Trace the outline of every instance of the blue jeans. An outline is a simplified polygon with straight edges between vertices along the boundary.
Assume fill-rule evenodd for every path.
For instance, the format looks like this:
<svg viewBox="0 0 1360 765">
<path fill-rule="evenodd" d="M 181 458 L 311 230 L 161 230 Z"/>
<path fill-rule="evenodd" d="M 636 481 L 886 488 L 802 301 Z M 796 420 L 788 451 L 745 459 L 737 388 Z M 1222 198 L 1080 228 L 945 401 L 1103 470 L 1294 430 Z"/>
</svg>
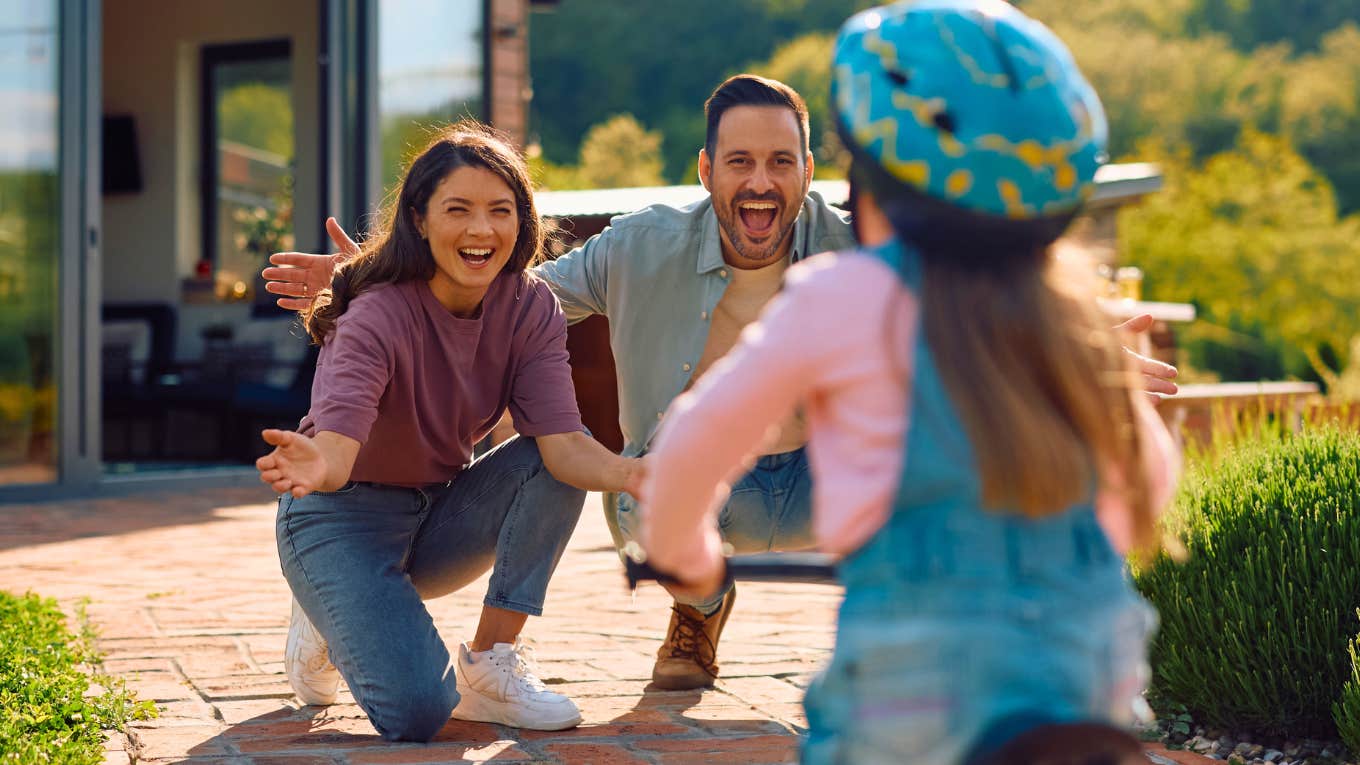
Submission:
<svg viewBox="0 0 1360 765">
<path fill-rule="evenodd" d="M 444 725 L 459 699 L 449 653 L 422 601 L 460 589 L 492 569 L 485 605 L 540 616 L 549 580 L 579 519 L 586 493 L 558 481 L 545 469 L 533 438 L 512 438 L 477 460 L 449 483 L 418 489 L 352 482 L 335 492 L 315 492 L 300 499 L 281 496 L 276 523 L 276 538 L 283 572 L 297 600 L 329 646 L 331 658 L 379 734 L 390 740 L 427 741 Z"/>
<path fill-rule="evenodd" d="M 734 483 L 727 501 L 719 512 L 718 525 L 723 540 L 735 554 L 806 549 L 815 545 L 811 530 L 811 481 L 805 447 L 794 451 L 759 457 L 752 471 Z M 612 520 L 617 530 L 616 541 L 623 543 L 634 540 L 638 524 L 635 499 L 629 495 L 619 494 L 616 501 L 617 510 Z M 726 589 L 707 601 L 677 600 L 707 613 L 717 608 L 727 593 Z"/>
<path fill-rule="evenodd" d="M 1043 722 L 1096 721 L 1127 728 L 1144 709 L 1141 694 L 1148 680 L 1146 646 L 1156 623 L 1155 614 L 1131 586 L 1120 558 L 1109 545 L 1092 512 L 1071 512 L 1035 521 L 941 503 L 896 513 L 864 547 L 844 559 L 838 571 L 846 590 L 838 618 L 836 646 L 828 667 L 809 685 L 804 701 L 809 727 L 801 755 L 804 765 L 912 763 L 922 765 L 958 765 L 970 750 L 1003 743 L 985 739 Z"/>
</svg>

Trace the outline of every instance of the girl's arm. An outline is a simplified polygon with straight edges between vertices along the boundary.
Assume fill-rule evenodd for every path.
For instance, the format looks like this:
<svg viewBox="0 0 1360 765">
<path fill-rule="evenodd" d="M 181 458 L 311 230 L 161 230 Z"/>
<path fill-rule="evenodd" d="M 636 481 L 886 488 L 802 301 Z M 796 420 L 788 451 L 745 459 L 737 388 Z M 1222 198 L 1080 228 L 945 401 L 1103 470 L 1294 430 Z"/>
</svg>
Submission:
<svg viewBox="0 0 1360 765">
<path fill-rule="evenodd" d="M 731 482 L 746 472 L 764 437 L 800 403 L 807 405 L 816 459 L 812 527 L 820 549 L 841 554 L 858 548 L 886 519 L 900 474 L 912 361 L 910 351 L 919 318 L 918 302 L 888 266 L 870 256 L 824 254 L 789 269 L 784 291 L 768 306 L 759 321 L 746 329 L 736 347 L 705 374 L 691 391 L 673 402 L 645 463 L 639 539 L 654 566 L 676 576 L 693 589 L 715 581 L 720 573 L 721 542 L 716 527 L 716 512 L 725 500 Z"/>
<path fill-rule="evenodd" d="M 261 432 L 264 440 L 275 447 L 272 452 L 258 459 L 256 464 L 262 482 L 269 484 L 277 494 L 291 493 L 293 497 L 300 498 L 313 491 L 335 491 L 347 483 L 361 445 L 358 440 L 330 431 L 321 431 L 311 438 L 292 431 L 268 429 Z"/>
<path fill-rule="evenodd" d="M 786 290 L 771 301 L 758 321 L 746 328 L 734 348 L 710 368 L 691 390 L 673 401 L 648 454 L 640 509 L 642 521 L 639 540 L 653 566 L 693 585 L 714 581 L 721 568 L 721 542 L 715 523 L 716 512 L 726 498 L 731 482 L 750 469 L 754 453 L 818 382 L 820 374 L 836 364 L 830 357 L 847 344 L 832 318 L 836 313 L 813 283 L 800 280 L 791 269 Z"/>
</svg>

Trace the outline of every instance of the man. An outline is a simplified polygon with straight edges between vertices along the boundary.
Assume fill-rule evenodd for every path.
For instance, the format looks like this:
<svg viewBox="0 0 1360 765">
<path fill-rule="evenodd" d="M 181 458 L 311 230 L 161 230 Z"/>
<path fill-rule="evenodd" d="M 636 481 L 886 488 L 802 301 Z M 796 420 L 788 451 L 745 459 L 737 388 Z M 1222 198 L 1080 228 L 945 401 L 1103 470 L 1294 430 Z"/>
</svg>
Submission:
<svg viewBox="0 0 1360 765">
<path fill-rule="evenodd" d="M 705 105 L 708 133 L 699 157 L 699 175 L 710 197 L 681 209 L 658 205 L 611 220 L 611 227 L 574 250 L 535 269 L 558 297 L 570 322 L 598 313 L 609 318 L 611 347 L 618 369 L 620 424 L 625 439 L 624 456 L 643 456 L 667 405 L 725 353 L 776 292 L 788 264 L 820 252 L 854 247 L 853 235 L 843 214 L 808 189 L 814 170 L 805 102 L 792 88 L 773 80 L 743 73 L 720 84 Z M 735 483 L 719 520 L 724 541 L 738 554 L 810 547 L 811 491 L 802 421 L 796 416 L 772 433 L 751 471 Z M 653 672 L 653 682 L 663 690 L 709 686 L 718 675 L 717 646 L 736 595 L 729 589 L 704 602 L 678 597 Z M 267 290 L 285 296 L 278 301 L 283 308 L 302 309 L 330 280 L 332 256 L 279 253 L 270 258 L 279 268 L 266 268 Z M 617 544 L 630 542 L 635 529 L 635 499 L 627 494 L 605 500 Z M 1149 390 L 1174 393 L 1173 368 L 1148 360 Z M 327 228 L 344 253 L 356 247 L 332 219 Z"/>
</svg>

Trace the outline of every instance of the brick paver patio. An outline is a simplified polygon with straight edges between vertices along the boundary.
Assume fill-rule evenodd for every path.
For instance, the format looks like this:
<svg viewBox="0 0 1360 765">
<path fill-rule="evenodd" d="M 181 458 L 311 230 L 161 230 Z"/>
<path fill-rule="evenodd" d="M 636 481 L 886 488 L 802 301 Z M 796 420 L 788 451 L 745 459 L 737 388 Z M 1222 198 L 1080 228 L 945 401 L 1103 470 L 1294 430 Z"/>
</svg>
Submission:
<svg viewBox="0 0 1360 765">
<path fill-rule="evenodd" d="M 298 707 L 283 674 L 282 653 L 287 623 L 288 591 L 278 569 L 273 537 L 274 504 L 263 487 L 0 507 L 0 589 L 57 597 L 69 611 L 84 597 L 110 672 L 125 676 L 141 698 L 157 702 L 160 718 L 131 726 L 127 736 L 110 742 L 107 762 L 328 765 L 465 761 L 617 764 L 782 763 L 796 759 L 797 735 L 805 724 L 799 700 L 810 677 L 829 654 L 838 588 L 815 585 L 743 585 L 722 645 L 723 679 L 707 692 L 662 692 L 647 687 L 651 663 L 669 614 L 669 599 L 654 585 L 628 595 L 595 495 L 591 495 L 576 534 L 552 584 L 545 617 L 531 620 L 527 634 L 535 645 L 544 679 L 577 700 L 586 721 L 574 730 L 547 734 L 452 720 L 429 746 L 382 742 L 347 693 L 332 708 Z M 442 633 L 451 642 L 470 638 L 478 614 L 483 584 L 428 604 Z"/>
</svg>

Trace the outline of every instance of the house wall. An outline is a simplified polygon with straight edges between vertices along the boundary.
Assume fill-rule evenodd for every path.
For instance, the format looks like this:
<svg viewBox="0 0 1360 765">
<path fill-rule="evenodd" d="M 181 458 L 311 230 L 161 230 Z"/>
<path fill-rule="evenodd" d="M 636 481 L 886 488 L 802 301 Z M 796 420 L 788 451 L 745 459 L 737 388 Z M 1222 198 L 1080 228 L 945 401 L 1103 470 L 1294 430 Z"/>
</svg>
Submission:
<svg viewBox="0 0 1360 765">
<path fill-rule="evenodd" d="M 528 121 L 528 105 L 531 95 L 529 84 L 528 0 L 491 0 L 489 25 L 491 36 L 490 120 L 496 127 L 508 133 L 522 146 L 525 139 Z"/>
<path fill-rule="evenodd" d="M 319 220 L 318 91 L 318 0 L 105 0 L 103 15 L 103 113 L 134 115 L 144 183 L 141 192 L 105 196 L 103 207 L 103 298 L 105 302 L 155 301 L 179 304 L 181 279 L 191 274 L 202 255 L 199 202 L 200 128 L 200 50 L 203 45 L 287 38 L 291 40 L 296 156 L 295 221 Z M 312 226 L 299 231 L 299 246 L 317 246 Z"/>
<path fill-rule="evenodd" d="M 291 40 L 295 159 L 295 220 L 302 224 L 296 234 L 299 248 L 318 249 L 317 228 L 305 223 L 320 220 L 318 84 L 319 0 L 193 0 L 105 0 L 103 15 L 103 113 L 134 116 L 143 181 L 141 192 L 106 195 L 103 200 L 102 297 L 104 303 L 163 302 L 177 307 L 176 359 L 194 359 L 201 355 L 203 326 L 227 323 L 238 327 L 238 337 L 277 338 L 280 357 L 289 358 L 301 352 L 300 344 L 289 339 L 285 321 L 250 322 L 250 307 L 244 303 L 182 304 L 181 284 L 203 256 L 201 236 L 200 175 L 201 151 L 200 58 L 203 45 L 281 39 Z"/>
</svg>

